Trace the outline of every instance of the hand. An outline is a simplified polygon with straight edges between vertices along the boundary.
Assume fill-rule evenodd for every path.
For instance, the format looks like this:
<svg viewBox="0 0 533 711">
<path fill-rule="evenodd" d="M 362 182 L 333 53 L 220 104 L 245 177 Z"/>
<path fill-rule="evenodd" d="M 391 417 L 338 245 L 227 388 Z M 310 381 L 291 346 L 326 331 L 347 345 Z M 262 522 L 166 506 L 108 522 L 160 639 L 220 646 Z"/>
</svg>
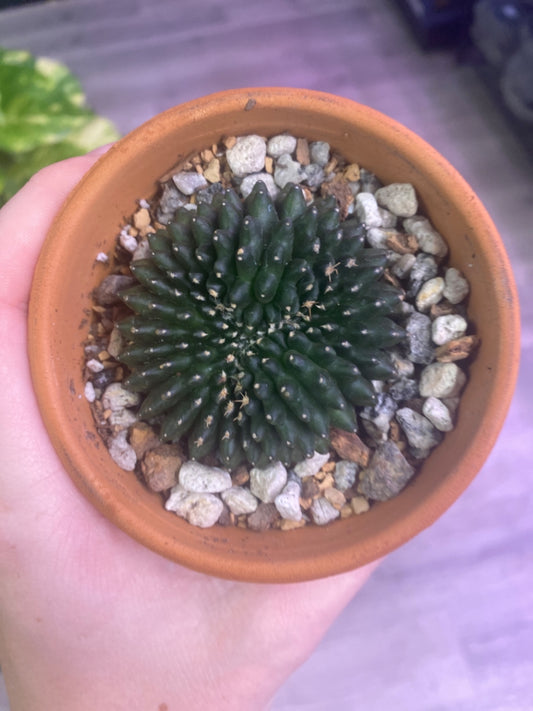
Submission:
<svg viewBox="0 0 533 711">
<path fill-rule="evenodd" d="M 0 659 L 13 711 L 47 709 L 75 711 L 100 709 L 132 711 L 262 709 L 291 672 L 308 657 L 334 619 L 367 579 L 372 566 L 328 579 L 299 584 L 267 585 L 237 583 L 211 578 L 180 567 L 141 546 L 102 517 L 73 486 L 50 444 L 34 397 L 27 358 L 26 317 L 32 274 L 44 236 L 67 194 L 97 158 L 98 152 L 56 164 L 40 172 L 0 212 L 0 386 Z"/>
</svg>

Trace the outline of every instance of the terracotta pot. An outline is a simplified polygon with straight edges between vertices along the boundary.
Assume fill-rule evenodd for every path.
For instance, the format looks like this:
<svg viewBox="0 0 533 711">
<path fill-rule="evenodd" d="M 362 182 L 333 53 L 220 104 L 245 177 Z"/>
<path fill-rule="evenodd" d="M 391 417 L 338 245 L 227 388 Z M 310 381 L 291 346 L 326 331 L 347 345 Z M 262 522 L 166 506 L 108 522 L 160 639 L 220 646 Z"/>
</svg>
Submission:
<svg viewBox="0 0 533 711">
<path fill-rule="evenodd" d="M 167 110 L 122 139 L 93 167 L 69 197 L 49 232 L 35 274 L 29 317 L 30 357 L 36 393 L 50 437 L 68 473 L 85 496 L 111 521 L 146 546 L 179 563 L 205 573 L 238 580 L 269 582 L 302 581 L 351 570 L 390 552 L 430 525 L 456 500 L 481 468 L 500 431 L 513 393 L 519 358 L 519 320 L 517 296 L 506 253 L 493 223 L 473 191 L 443 157 L 413 133 L 380 113 L 342 98 L 305 90 L 269 88 L 222 92 Z M 148 492 L 134 475 L 116 467 L 96 432 L 89 405 L 83 396 L 83 348 L 92 289 L 105 277 L 103 265 L 94 262 L 97 252 L 111 250 L 123 219 L 135 210 L 139 198 L 153 195 L 157 180 L 182 158 L 211 145 L 225 135 L 259 134 L 269 136 L 287 130 L 296 135 L 329 142 L 336 151 L 376 173 L 385 182 L 412 182 L 418 193 L 422 209 L 448 241 L 451 264 L 466 274 L 471 286 L 469 316 L 481 341 L 459 409 L 457 426 L 425 462 L 419 474 L 396 499 L 374 505 L 368 513 L 322 527 L 310 526 L 290 532 L 270 531 L 259 533 L 236 528 L 197 529 L 163 508 L 160 498 Z"/>
</svg>

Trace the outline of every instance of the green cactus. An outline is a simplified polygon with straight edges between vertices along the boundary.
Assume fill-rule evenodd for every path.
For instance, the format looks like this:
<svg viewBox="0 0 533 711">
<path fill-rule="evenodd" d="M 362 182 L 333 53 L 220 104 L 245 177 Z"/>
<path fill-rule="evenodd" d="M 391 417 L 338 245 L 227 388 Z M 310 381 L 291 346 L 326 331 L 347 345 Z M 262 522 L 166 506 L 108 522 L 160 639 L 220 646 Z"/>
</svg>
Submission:
<svg viewBox="0 0 533 711">
<path fill-rule="evenodd" d="M 200 204 L 196 213 L 180 208 L 171 224 L 149 236 L 151 257 L 131 263 L 131 271 L 140 284 L 122 292 L 121 297 L 134 313 L 118 324 L 127 344 L 119 359 L 132 370 L 124 387 L 145 394 L 138 417 L 161 422 L 161 440 L 187 439 L 189 456 L 198 460 L 212 453 L 230 470 L 244 461 L 260 466 L 277 459 L 290 466 L 317 451 L 328 452 L 330 427 L 356 431 L 356 408 L 374 403 L 375 393 L 370 380 L 391 378 L 394 370 L 385 350 L 400 341 L 405 334 L 391 318 L 402 298 L 400 291 L 380 280 L 386 265 L 386 252 L 364 247 L 365 227 L 354 218 L 341 222 L 334 198 L 318 199 L 309 207 L 299 186 L 288 185 L 274 202 L 261 180 L 243 202 L 232 188 L 216 195 L 211 204 Z"/>
</svg>

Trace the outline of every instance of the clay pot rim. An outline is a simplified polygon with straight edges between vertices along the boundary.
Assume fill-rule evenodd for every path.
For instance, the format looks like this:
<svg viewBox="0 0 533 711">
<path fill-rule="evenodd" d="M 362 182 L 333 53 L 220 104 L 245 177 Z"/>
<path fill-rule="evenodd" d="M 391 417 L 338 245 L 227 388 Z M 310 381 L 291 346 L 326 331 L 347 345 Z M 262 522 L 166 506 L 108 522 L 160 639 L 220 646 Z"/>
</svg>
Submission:
<svg viewBox="0 0 533 711">
<path fill-rule="evenodd" d="M 435 521 L 460 495 L 478 472 L 493 446 L 505 419 L 511 401 L 518 372 L 519 352 L 519 318 L 517 293 L 507 255 L 494 225 L 482 203 L 459 173 L 429 144 L 405 127 L 377 111 L 342 97 L 304 89 L 265 87 L 223 91 L 171 108 L 142 125 L 116 143 L 88 172 L 70 194 L 50 230 L 36 268 L 29 314 L 29 354 L 35 390 L 44 420 L 55 448 L 74 482 L 101 512 L 134 538 L 155 551 L 203 572 L 233 579 L 266 582 L 298 581 L 340 573 L 382 556 L 405 542 Z M 390 144 L 414 166 L 424 156 L 424 169 L 454 205 L 467 205 L 471 218 L 482 232 L 488 252 L 488 266 L 498 293 L 499 307 L 506 317 L 500 319 L 502 331 L 499 341 L 498 372 L 494 373 L 494 391 L 484 416 L 484 428 L 477 438 L 477 448 L 468 451 L 467 458 L 421 501 L 398 519 L 393 515 L 388 524 L 376 532 L 369 531 L 356 553 L 350 540 L 339 542 L 334 556 L 320 549 L 318 533 L 303 529 L 285 533 L 273 531 L 257 534 L 267 541 L 273 536 L 309 536 L 318 542 L 316 550 L 295 560 L 288 557 L 273 563 L 267 551 L 263 559 L 230 558 L 221 562 L 219 550 L 207 546 L 199 562 L 198 552 L 176 537 L 171 540 L 155 528 L 139 530 L 139 512 L 120 505 L 115 494 L 76 452 L 76 444 L 65 425 L 65 413 L 55 405 L 49 406 L 57 380 L 54 361 L 41 358 L 40 352 L 50 352 L 52 337 L 45 320 L 40 317 L 52 304 L 47 294 L 53 274 L 54 252 L 58 244 L 68 241 L 70 223 L 78 202 L 97 190 L 103 173 L 117 174 L 131 161 L 141 145 L 145 155 L 152 140 L 162 141 L 174 132 L 177 121 L 200 122 L 207 111 L 223 115 L 236 111 L 248 111 L 252 122 L 255 110 L 268 110 L 289 116 L 295 106 L 309 107 L 315 114 L 333 114 L 354 119 L 358 126 L 377 134 L 379 139 Z M 231 135 L 231 128 L 221 124 L 221 135 Z M 387 502 L 379 506 L 394 508 Z M 287 129 L 293 128 L 288 117 Z"/>
</svg>

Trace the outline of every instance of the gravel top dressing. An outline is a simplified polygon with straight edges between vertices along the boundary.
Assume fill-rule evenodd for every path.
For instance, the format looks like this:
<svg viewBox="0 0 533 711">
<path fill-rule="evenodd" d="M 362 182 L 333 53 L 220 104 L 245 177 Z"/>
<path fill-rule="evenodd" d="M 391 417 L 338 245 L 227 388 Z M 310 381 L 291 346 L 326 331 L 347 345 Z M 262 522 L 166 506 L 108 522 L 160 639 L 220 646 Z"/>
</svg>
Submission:
<svg viewBox="0 0 533 711">
<path fill-rule="evenodd" d="M 232 525 L 260 531 L 270 528 L 288 530 L 366 513 L 374 501 L 385 501 L 399 494 L 453 426 L 462 391 L 467 381 L 467 365 L 479 341 L 469 327 L 466 306 L 470 286 L 462 273 L 447 264 L 447 243 L 420 211 L 414 186 L 403 182 L 383 185 L 374 174 L 336 154 L 328 144 L 284 134 L 267 138 L 255 135 L 228 137 L 190 158 L 161 179 L 160 189 L 152 201 L 139 200 L 139 208 L 120 232 L 113 252 L 94 255 L 112 271 L 94 292 L 93 321 L 85 345 L 85 395 L 91 405 L 99 433 L 117 465 L 138 475 L 150 490 L 161 493 L 162 505 L 195 526 Z"/>
</svg>

